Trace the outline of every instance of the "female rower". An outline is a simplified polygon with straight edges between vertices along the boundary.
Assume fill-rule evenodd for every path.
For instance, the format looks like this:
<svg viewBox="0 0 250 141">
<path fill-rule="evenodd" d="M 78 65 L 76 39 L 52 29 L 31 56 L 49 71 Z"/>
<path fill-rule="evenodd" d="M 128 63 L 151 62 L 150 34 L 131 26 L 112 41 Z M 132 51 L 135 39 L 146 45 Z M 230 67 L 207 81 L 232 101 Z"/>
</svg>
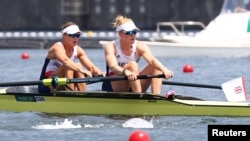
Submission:
<svg viewBox="0 0 250 141">
<path fill-rule="evenodd" d="M 152 93 L 157 94 L 161 94 L 162 80 L 161 78 L 144 79 L 140 80 L 137 79 L 137 75 L 151 75 L 164 74 L 166 79 L 173 77 L 173 72 L 167 68 L 163 66 L 161 62 L 156 58 L 153 55 L 147 45 L 140 41 L 136 40 L 136 35 L 139 30 L 131 19 L 120 15 L 118 15 L 113 23 L 113 27 L 116 28 L 117 33 L 118 31 L 119 38 L 108 43 L 104 46 L 104 50 L 107 66 L 107 70 L 106 74 L 110 76 L 123 75 L 127 76 L 128 80 L 118 81 L 112 81 L 111 84 L 107 82 L 103 82 L 102 90 L 107 91 L 119 91 L 126 92 L 131 90 L 136 93 L 146 92 L 151 84 L 151 89 Z M 145 68 L 139 71 L 138 61 L 142 56 L 148 64 Z"/>
<path fill-rule="evenodd" d="M 61 77 L 70 79 L 75 78 L 79 78 L 92 77 L 92 75 L 100 75 L 104 76 L 105 74 L 97 67 L 96 67 L 88 57 L 83 48 L 78 45 L 78 41 L 81 34 L 82 33 L 77 25 L 73 22 L 66 22 L 62 27 L 62 37 L 63 37 L 61 42 L 57 42 L 52 45 L 48 51 L 45 60 L 41 73 L 40 77 L 40 81 L 46 78 L 50 78 L 53 76 Z M 73 84 L 66 84 L 68 85 L 58 87 L 57 90 L 71 90 L 86 91 L 86 83 L 79 83 L 75 84 L 71 83 Z M 51 89 L 55 89 L 51 86 L 49 87 L 47 86 L 39 85 L 38 87 L 39 93 L 49 93 Z M 83 69 L 83 65 L 85 68 L 87 69 Z"/>
</svg>

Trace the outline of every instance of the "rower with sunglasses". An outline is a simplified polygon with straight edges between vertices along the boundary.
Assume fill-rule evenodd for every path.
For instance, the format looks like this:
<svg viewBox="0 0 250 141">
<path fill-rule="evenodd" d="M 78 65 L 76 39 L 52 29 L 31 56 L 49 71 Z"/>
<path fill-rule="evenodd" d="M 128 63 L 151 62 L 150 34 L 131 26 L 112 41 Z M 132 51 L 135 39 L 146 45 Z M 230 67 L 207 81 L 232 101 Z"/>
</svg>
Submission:
<svg viewBox="0 0 250 141">
<path fill-rule="evenodd" d="M 164 66 L 158 59 L 154 57 L 149 48 L 146 44 L 140 41 L 136 40 L 136 35 L 139 30 L 131 19 L 120 15 L 118 15 L 115 19 L 113 23 L 113 27 L 116 28 L 119 38 L 108 43 L 104 45 L 104 49 L 105 57 L 107 65 L 107 70 L 106 74 L 110 76 L 123 75 L 127 76 L 128 80 L 118 81 L 110 81 L 112 82 L 105 81 L 102 86 L 102 90 L 107 91 L 115 91 L 124 92 L 131 91 L 136 93 L 139 92 L 146 92 L 151 84 L 151 92 L 155 94 L 161 94 L 162 80 L 161 78 L 143 79 L 137 79 L 137 75 L 151 75 L 164 74 L 166 79 L 173 78 L 173 72 Z M 147 62 L 147 66 L 142 69 L 139 68 L 138 62 L 140 58 L 145 58 L 143 59 Z"/>
<path fill-rule="evenodd" d="M 68 22 L 63 25 L 62 30 L 62 41 L 57 42 L 55 43 L 50 47 L 46 56 L 44 64 L 41 72 L 40 79 L 41 80 L 55 76 L 60 77 L 72 79 L 73 78 L 78 78 L 91 77 L 94 75 L 99 75 L 104 76 L 105 74 L 96 66 L 93 63 L 88 57 L 86 53 L 83 48 L 78 45 L 78 41 L 81 34 L 82 33 L 77 25 L 73 22 Z M 79 83 L 75 84 L 71 83 L 73 84 L 68 84 L 65 86 L 60 86 L 56 89 L 59 90 L 69 90 L 76 91 L 74 90 L 82 91 L 86 91 L 87 88 L 86 83 Z M 40 93 L 46 93 L 50 92 L 54 88 L 50 86 L 51 87 L 40 85 L 39 84 L 38 89 Z"/>
</svg>

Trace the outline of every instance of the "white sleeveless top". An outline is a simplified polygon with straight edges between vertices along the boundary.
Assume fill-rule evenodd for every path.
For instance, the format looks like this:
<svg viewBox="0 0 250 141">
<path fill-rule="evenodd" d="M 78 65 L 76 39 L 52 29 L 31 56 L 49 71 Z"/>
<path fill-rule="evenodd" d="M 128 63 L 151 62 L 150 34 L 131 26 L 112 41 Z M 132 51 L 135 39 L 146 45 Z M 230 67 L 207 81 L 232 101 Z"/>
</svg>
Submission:
<svg viewBox="0 0 250 141">
<path fill-rule="evenodd" d="M 45 73 L 46 72 L 50 71 L 54 71 L 56 70 L 61 66 L 62 66 L 63 63 L 61 62 L 57 59 L 49 59 L 48 65 L 47 65 Z M 77 46 L 74 46 L 73 48 L 73 52 L 71 57 L 70 58 L 71 60 L 75 62 L 77 59 Z M 57 42 L 57 44 L 58 44 L 62 47 L 64 47 L 62 43 L 61 42 Z"/>
<path fill-rule="evenodd" d="M 138 62 L 140 58 L 137 53 L 136 47 L 137 49 L 136 42 L 136 41 L 133 43 L 131 49 L 132 47 L 132 54 L 131 52 L 130 56 L 124 55 L 122 52 L 120 43 L 120 39 L 116 39 L 118 40 L 114 40 L 113 43 L 116 49 L 116 53 L 115 55 L 118 62 L 118 65 L 122 67 L 126 64 L 131 61 L 135 61 Z"/>
</svg>

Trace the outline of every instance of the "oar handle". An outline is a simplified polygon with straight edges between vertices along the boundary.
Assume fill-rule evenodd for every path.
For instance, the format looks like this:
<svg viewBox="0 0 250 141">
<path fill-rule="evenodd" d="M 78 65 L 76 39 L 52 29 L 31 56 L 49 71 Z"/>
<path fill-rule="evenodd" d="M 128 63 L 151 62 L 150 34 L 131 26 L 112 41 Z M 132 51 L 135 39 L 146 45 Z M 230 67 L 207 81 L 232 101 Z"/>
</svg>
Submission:
<svg viewBox="0 0 250 141">
<path fill-rule="evenodd" d="M 183 86 L 192 87 L 208 88 L 217 89 L 222 89 L 222 87 L 221 86 L 211 85 L 202 84 L 188 83 L 177 82 L 169 81 L 163 81 L 162 84 L 169 85 Z"/>
<path fill-rule="evenodd" d="M 166 76 L 163 74 L 159 74 L 157 75 L 138 75 L 137 78 L 139 79 L 143 79 L 156 78 L 163 78 Z"/>
</svg>

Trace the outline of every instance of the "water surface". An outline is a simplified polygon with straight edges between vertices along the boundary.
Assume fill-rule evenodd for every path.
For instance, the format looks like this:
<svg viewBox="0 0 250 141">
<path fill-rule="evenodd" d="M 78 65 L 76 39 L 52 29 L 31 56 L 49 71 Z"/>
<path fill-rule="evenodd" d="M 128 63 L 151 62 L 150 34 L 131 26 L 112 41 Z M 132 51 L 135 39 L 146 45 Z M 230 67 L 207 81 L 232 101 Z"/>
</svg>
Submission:
<svg viewBox="0 0 250 141">
<path fill-rule="evenodd" d="M 129 118 L 113 118 L 102 116 L 88 116 L 84 115 L 76 116 L 62 117 L 50 115 L 46 115 L 42 113 L 29 112 L 17 113 L 2 111 L 0 114 L 0 140 L 9 141 L 23 140 L 30 141 L 36 140 L 39 141 L 66 141 L 70 140 L 74 141 L 83 140 L 87 141 L 91 140 L 100 141 L 126 141 L 133 130 L 138 130 L 135 128 L 125 128 L 122 126 Z M 247 89 L 250 89 L 250 62 L 250 57 L 227 58 L 225 57 L 180 57 L 158 57 L 159 60 L 170 69 L 174 71 L 174 76 L 171 81 L 202 84 L 220 85 L 225 82 L 240 77 L 244 77 L 246 83 Z M 143 129 L 148 132 L 154 141 L 195 141 L 207 141 L 207 125 L 212 124 L 250 124 L 250 118 L 224 117 L 211 117 L 207 116 L 203 117 L 173 116 L 163 116 L 161 117 L 141 117 L 149 121 L 153 118 L 152 122 L 154 126 L 154 128 Z M 45 56 L 47 50 L 31 49 L 0 49 L 0 74 L 1 82 L 34 80 L 38 80 Z M 222 90 L 190 87 L 171 86 L 163 85 L 162 92 L 163 96 L 168 91 L 172 90 L 181 95 L 197 97 L 210 100 L 226 100 Z M 86 51 L 88 55 L 98 67 L 105 71 L 105 63 L 102 49 L 87 49 Z M 72 122 L 72 126 L 80 126 L 80 128 L 43 129 L 33 128 L 42 125 L 54 125 L 57 123 L 63 123 L 67 119 Z M 194 73 L 183 73 L 182 69 L 185 64 L 191 64 L 194 68 Z M 100 83 L 88 86 L 88 90 L 99 90 L 101 85 Z M 25 52 L 29 53 L 30 59 L 25 60 L 21 59 L 21 54 Z M 140 65 L 142 67 L 146 63 L 142 61 Z"/>
</svg>

